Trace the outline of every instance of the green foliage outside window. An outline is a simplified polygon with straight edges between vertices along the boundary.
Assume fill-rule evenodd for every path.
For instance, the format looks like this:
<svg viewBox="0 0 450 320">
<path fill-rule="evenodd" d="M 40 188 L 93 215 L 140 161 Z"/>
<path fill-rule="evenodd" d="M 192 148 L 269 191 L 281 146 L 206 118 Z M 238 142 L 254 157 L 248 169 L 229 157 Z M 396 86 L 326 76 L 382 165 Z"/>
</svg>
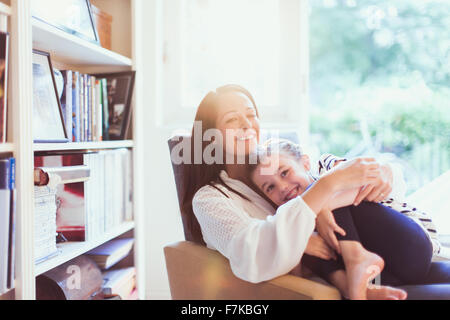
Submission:
<svg viewBox="0 0 450 320">
<path fill-rule="evenodd" d="M 410 192 L 437 176 L 450 169 L 450 2 L 438 0 L 430 1 L 384 0 L 311 0 L 310 24 L 311 92 L 312 111 L 311 116 L 311 129 L 313 136 L 321 151 L 328 151 L 341 155 L 349 154 L 353 155 L 372 149 L 378 152 L 395 154 L 409 169 L 407 179 L 414 179 L 415 183 L 410 184 Z"/>
</svg>

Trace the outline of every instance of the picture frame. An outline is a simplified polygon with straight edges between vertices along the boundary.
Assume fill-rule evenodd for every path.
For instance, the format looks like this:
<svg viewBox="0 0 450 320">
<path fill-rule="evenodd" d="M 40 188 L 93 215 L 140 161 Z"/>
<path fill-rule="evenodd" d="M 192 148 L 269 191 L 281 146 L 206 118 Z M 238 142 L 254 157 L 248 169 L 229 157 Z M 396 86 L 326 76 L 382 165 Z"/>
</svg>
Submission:
<svg viewBox="0 0 450 320">
<path fill-rule="evenodd" d="M 0 143 L 5 143 L 7 142 L 8 105 L 8 83 L 9 61 L 9 45 L 10 37 L 9 33 L 0 31 Z"/>
<path fill-rule="evenodd" d="M 89 0 L 60 0 L 56 1 L 52 0 L 32 0 L 32 16 L 36 19 L 53 26 L 59 29 L 95 44 L 100 45 L 100 42 L 92 10 L 91 4 Z"/>
<path fill-rule="evenodd" d="M 54 73 L 49 53 L 37 50 L 33 50 L 33 139 L 35 143 L 65 143 L 69 142 L 64 122 L 62 111 L 55 80 Z"/>
<path fill-rule="evenodd" d="M 104 119 L 107 122 L 104 126 L 104 140 L 126 140 L 129 134 L 132 111 L 132 102 L 136 71 L 128 71 L 123 72 L 104 74 L 99 74 L 93 75 L 98 79 L 106 79 L 107 89 L 107 105 L 108 111 Z"/>
</svg>

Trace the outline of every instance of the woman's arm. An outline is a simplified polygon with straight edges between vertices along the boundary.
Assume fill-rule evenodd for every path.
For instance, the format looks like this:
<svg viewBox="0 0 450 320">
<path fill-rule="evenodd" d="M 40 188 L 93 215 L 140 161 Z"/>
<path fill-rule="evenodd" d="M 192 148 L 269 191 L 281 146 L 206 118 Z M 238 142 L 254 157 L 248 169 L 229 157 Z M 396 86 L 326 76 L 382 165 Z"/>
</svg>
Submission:
<svg viewBox="0 0 450 320">
<path fill-rule="evenodd" d="M 296 198 L 278 209 L 274 216 L 268 216 L 266 220 L 260 220 L 252 217 L 235 200 L 226 197 L 214 188 L 206 186 L 197 193 L 193 200 L 193 210 L 199 222 L 205 242 L 228 258 L 233 272 L 237 277 L 250 282 L 256 283 L 272 279 L 289 272 L 298 264 L 304 252 L 315 226 L 316 215 L 305 203 L 301 197 Z"/>
<path fill-rule="evenodd" d="M 353 204 L 358 205 L 364 200 L 378 202 L 383 200 L 389 197 L 399 199 L 403 199 L 406 192 L 406 183 L 405 183 L 401 166 L 393 163 L 389 163 L 378 161 L 375 159 L 371 159 L 380 165 L 380 169 L 376 180 L 362 189 L 358 190 L 358 193 L 354 200 Z M 322 173 L 331 170 L 336 166 L 346 161 L 346 159 L 340 158 L 330 154 L 321 155 L 319 162 L 319 173 Z M 347 201 L 342 202 L 344 203 L 352 204 Z M 345 199 L 350 199 L 351 195 L 346 195 L 350 197 Z"/>
</svg>

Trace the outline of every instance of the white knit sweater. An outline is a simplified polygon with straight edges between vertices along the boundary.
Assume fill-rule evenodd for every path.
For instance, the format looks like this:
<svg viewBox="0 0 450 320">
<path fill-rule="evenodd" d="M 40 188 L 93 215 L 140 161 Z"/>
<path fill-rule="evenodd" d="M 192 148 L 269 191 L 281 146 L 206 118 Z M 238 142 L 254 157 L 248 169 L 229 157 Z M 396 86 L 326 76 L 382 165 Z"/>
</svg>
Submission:
<svg viewBox="0 0 450 320">
<path fill-rule="evenodd" d="M 287 273 L 298 265 L 315 227 L 316 214 L 308 207 L 300 196 L 281 206 L 275 211 L 269 203 L 241 181 L 229 178 L 226 172 L 222 171 L 220 176 L 227 185 L 247 197 L 249 201 L 219 185 L 218 186 L 228 197 L 213 187 L 208 185 L 200 189 L 196 194 L 193 200 L 193 211 L 199 222 L 204 240 L 209 248 L 216 250 L 229 259 L 232 271 L 238 277 L 244 280 L 255 283 L 269 280 Z M 401 173 L 394 171 L 394 182 L 399 181 L 404 184 Z M 394 184 L 394 191 L 399 188 Z"/>
</svg>

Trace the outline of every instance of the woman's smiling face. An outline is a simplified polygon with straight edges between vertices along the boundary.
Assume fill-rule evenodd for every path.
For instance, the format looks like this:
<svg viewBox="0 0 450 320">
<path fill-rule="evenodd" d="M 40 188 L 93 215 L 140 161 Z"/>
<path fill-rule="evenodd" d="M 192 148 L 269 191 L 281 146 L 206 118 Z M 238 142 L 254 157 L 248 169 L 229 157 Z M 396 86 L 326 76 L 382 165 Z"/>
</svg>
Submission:
<svg viewBox="0 0 450 320">
<path fill-rule="evenodd" d="M 253 183 L 273 202 L 278 206 L 279 206 L 300 195 L 304 192 L 312 182 L 308 171 L 310 170 L 309 163 L 309 158 L 305 155 L 300 161 L 292 157 L 278 154 L 273 154 L 264 161 L 266 164 L 259 165 L 254 171 L 251 176 Z"/>
<path fill-rule="evenodd" d="M 245 156 L 255 151 L 259 140 L 260 128 L 259 121 L 255 107 L 247 96 L 243 94 L 234 92 L 228 92 L 220 95 L 218 99 L 218 112 L 216 120 L 216 128 L 220 130 L 223 138 L 224 152 L 230 154 L 237 156 Z"/>
</svg>

